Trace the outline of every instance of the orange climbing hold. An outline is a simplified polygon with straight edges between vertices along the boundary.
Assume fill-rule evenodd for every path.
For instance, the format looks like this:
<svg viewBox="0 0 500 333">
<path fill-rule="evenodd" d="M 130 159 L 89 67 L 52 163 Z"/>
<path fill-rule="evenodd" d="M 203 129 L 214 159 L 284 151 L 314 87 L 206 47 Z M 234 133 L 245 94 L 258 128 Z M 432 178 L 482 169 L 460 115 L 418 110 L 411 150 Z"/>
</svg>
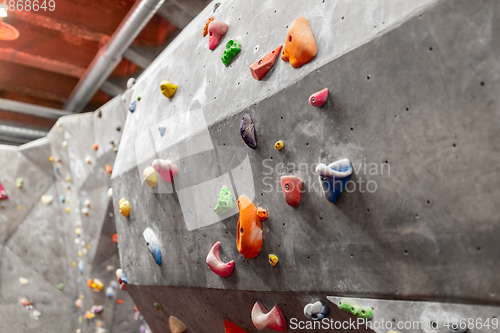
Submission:
<svg viewBox="0 0 500 333">
<path fill-rule="evenodd" d="M 258 60 L 250 66 L 251 73 L 253 77 L 257 80 L 261 80 L 270 70 L 274 65 L 282 47 L 281 44 L 280 46 L 262 58 L 262 59 Z"/>
<path fill-rule="evenodd" d="M 94 143 L 93 145 L 93 149 L 96 150 L 98 150 L 98 146 L 99 147 L 97 143 Z"/>
<path fill-rule="evenodd" d="M 108 164 L 107 166 L 106 164 L 106 172 L 109 174 L 113 173 L 112 172 L 112 166 Z"/>
<path fill-rule="evenodd" d="M 238 206 L 240 214 L 238 221 L 237 232 L 237 248 L 240 253 L 247 258 L 254 258 L 260 253 L 262 246 L 262 220 L 268 219 L 267 210 L 261 208 L 257 208 L 250 199 L 243 195 L 238 198 Z"/>
<path fill-rule="evenodd" d="M 208 26 L 214 19 L 214 18 L 212 15 L 207 21 L 203 30 L 203 37 L 207 37 L 206 36 L 208 33 Z"/>
<path fill-rule="evenodd" d="M 226 319 L 224 319 L 225 333 L 248 333 L 230 321 Z"/>
<path fill-rule="evenodd" d="M 312 31 L 307 21 L 304 17 L 299 17 L 293 21 L 288 31 L 287 36 L 281 57 L 283 61 L 290 62 L 292 67 L 297 68 L 311 61 L 317 55 L 317 48 Z"/>
<path fill-rule="evenodd" d="M 118 299 L 117 302 L 118 304 L 122 304 L 125 302 L 121 299 Z"/>
<path fill-rule="evenodd" d="M 112 239 L 113 242 L 118 243 L 118 235 L 117 234 L 113 234 Z"/>
</svg>

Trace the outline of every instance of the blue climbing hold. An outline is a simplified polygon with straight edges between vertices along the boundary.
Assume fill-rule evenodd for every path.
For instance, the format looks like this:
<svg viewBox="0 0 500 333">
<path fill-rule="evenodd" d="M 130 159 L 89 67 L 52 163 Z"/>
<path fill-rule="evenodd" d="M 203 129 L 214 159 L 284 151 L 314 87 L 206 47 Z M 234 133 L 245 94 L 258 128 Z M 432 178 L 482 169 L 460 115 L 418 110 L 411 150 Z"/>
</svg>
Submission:
<svg viewBox="0 0 500 333">
<path fill-rule="evenodd" d="M 121 281 L 126 284 L 129 282 L 127 280 L 124 273 L 122 273 Z"/>
<path fill-rule="evenodd" d="M 60 198 L 61 202 L 64 203 L 65 203 L 66 200 L 64 195 L 61 195 Z"/>
<path fill-rule="evenodd" d="M 164 126 L 159 126 L 158 129 L 161 136 L 164 136 L 166 129 L 166 127 Z"/>
<path fill-rule="evenodd" d="M 316 171 L 319 175 L 326 198 L 331 202 L 334 203 L 336 202 L 339 196 L 345 188 L 348 181 L 349 181 L 353 171 L 351 163 L 348 159 L 343 159 L 332 163 L 327 166 L 321 163 L 316 166 Z"/>
<path fill-rule="evenodd" d="M 61 175 L 61 173 L 58 167 L 55 167 L 55 170 L 58 175 Z"/>
<path fill-rule="evenodd" d="M 160 266 L 162 265 L 162 258 L 160 245 L 157 237 L 151 228 L 146 228 L 143 233 L 144 238 L 146 241 L 148 247 L 156 263 Z M 122 280 L 123 282 L 123 278 L 122 276 Z"/>
<path fill-rule="evenodd" d="M 129 110 L 132 114 L 135 111 L 137 103 L 137 101 L 132 101 L 129 107 Z"/>
<path fill-rule="evenodd" d="M 80 261 L 79 264 L 79 268 L 80 274 L 83 274 L 83 261 Z"/>
<path fill-rule="evenodd" d="M 330 311 L 329 307 L 322 302 L 320 301 L 316 301 L 318 302 L 307 304 L 304 308 L 304 313 L 306 317 L 315 321 L 321 320 L 329 316 Z"/>
</svg>

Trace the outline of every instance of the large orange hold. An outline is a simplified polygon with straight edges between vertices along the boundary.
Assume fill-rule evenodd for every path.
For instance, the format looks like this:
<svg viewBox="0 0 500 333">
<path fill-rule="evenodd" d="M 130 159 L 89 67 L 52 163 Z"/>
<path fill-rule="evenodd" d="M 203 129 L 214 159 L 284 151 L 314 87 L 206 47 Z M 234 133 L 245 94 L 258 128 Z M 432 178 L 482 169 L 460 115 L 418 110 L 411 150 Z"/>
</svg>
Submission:
<svg viewBox="0 0 500 333">
<path fill-rule="evenodd" d="M 230 321 L 226 319 L 224 319 L 225 333 L 248 333 Z"/>
<path fill-rule="evenodd" d="M 254 258 L 260 253 L 262 246 L 263 233 L 262 232 L 262 220 L 266 220 L 268 216 L 266 210 L 262 208 L 257 208 L 250 199 L 243 195 L 238 198 L 238 206 L 240 214 L 237 229 L 237 247 L 239 252 L 247 258 Z"/>
<path fill-rule="evenodd" d="M 317 48 L 312 31 L 307 21 L 304 17 L 299 17 L 293 21 L 288 31 L 287 36 L 281 57 L 283 61 L 290 62 L 292 67 L 297 68 L 311 61 L 317 55 Z"/>
</svg>

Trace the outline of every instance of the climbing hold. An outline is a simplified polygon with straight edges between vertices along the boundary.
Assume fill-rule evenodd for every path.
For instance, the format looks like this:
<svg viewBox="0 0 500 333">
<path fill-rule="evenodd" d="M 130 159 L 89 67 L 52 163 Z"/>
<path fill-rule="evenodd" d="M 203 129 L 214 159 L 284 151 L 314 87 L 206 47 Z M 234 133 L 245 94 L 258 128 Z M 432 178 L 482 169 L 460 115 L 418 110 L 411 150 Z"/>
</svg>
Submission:
<svg viewBox="0 0 500 333">
<path fill-rule="evenodd" d="M 206 262 L 209 268 L 216 274 L 220 276 L 226 277 L 230 275 L 234 268 L 234 259 L 227 263 L 223 263 L 220 258 L 220 252 L 219 254 L 221 244 L 218 240 L 213 246 L 209 252 L 206 258 Z"/>
<path fill-rule="evenodd" d="M 33 304 L 32 301 L 28 300 L 26 297 L 22 297 L 20 300 L 21 304 L 24 306 L 29 306 Z"/>
<path fill-rule="evenodd" d="M 92 161 L 90 157 L 88 156 L 86 157 L 85 158 L 85 162 L 90 165 L 91 163 L 92 165 Z"/>
<path fill-rule="evenodd" d="M 53 156 L 49 156 L 48 160 L 51 162 L 54 162 L 55 160 Z"/>
<path fill-rule="evenodd" d="M 125 302 L 121 299 L 118 299 L 117 302 L 118 304 L 122 304 Z"/>
<path fill-rule="evenodd" d="M 85 207 L 81 209 L 81 213 L 85 216 L 88 216 L 89 214 L 89 209 Z"/>
<path fill-rule="evenodd" d="M 138 96 L 137 99 L 137 101 L 140 101 L 141 100 L 141 96 Z"/>
<path fill-rule="evenodd" d="M 306 317 L 315 321 L 321 320 L 329 316 L 330 311 L 329 307 L 322 302 L 320 301 L 316 301 L 318 302 L 307 304 L 304 308 L 304 314 Z"/>
<path fill-rule="evenodd" d="M 91 204 L 90 200 L 88 199 L 86 199 L 83 204 L 85 205 L 85 206 L 90 208 Z"/>
<path fill-rule="evenodd" d="M 17 178 L 16 181 L 16 187 L 18 188 L 22 188 L 24 183 L 22 178 Z"/>
<path fill-rule="evenodd" d="M 113 298 L 115 294 L 114 290 L 112 286 L 108 286 L 106 289 L 106 296 L 109 298 Z"/>
<path fill-rule="evenodd" d="M 56 285 L 57 289 L 62 290 L 64 289 L 64 284 L 62 283 L 60 283 Z"/>
<path fill-rule="evenodd" d="M 343 299 L 338 302 L 338 308 L 351 314 L 352 315 L 356 315 L 359 310 L 360 307 L 359 306 L 354 300 L 348 299 Z"/>
<path fill-rule="evenodd" d="M 225 333 L 248 333 L 230 321 L 226 319 L 224 319 Z"/>
<path fill-rule="evenodd" d="M 95 291 L 93 292 L 98 292 L 102 290 L 104 286 L 104 284 L 98 279 L 89 279 L 87 282 L 88 286 L 92 288 Z"/>
<path fill-rule="evenodd" d="M 108 197 L 111 201 L 113 197 L 113 191 L 111 187 L 108 189 Z"/>
<path fill-rule="evenodd" d="M 116 126 L 116 131 L 119 131 L 117 132 L 121 131 L 121 126 L 117 125 L 119 126 Z M 116 149 L 118 148 L 116 147 L 115 147 Z"/>
<path fill-rule="evenodd" d="M 60 197 L 61 202 L 64 203 L 65 203 L 66 200 L 64 196 L 62 194 Z"/>
<path fill-rule="evenodd" d="M 259 60 L 258 60 L 251 65 L 250 68 L 252 76 L 257 80 L 261 80 L 270 70 L 274 65 L 280 53 L 282 46 L 280 46 Z"/>
<path fill-rule="evenodd" d="M 80 308 L 82 304 L 82 302 L 83 302 L 81 298 L 78 298 L 75 302 L 75 307 Z"/>
<path fill-rule="evenodd" d="M 86 311 L 83 318 L 86 319 L 91 319 L 95 317 L 95 315 L 89 311 Z"/>
<path fill-rule="evenodd" d="M 137 105 L 137 101 L 132 101 L 129 107 L 129 110 L 132 114 L 135 110 Z"/>
<path fill-rule="evenodd" d="M 153 230 L 150 228 L 146 228 L 143 233 L 143 236 L 152 255 L 157 265 L 161 266 L 162 264 L 162 260 L 161 249 L 159 241 Z"/>
<path fill-rule="evenodd" d="M 158 302 L 156 302 L 153 304 L 157 311 L 159 311 L 163 310 L 163 306 Z"/>
<path fill-rule="evenodd" d="M 112 174 L 112 166 L 108 164 L 106 166 L 106 171 L 108 174 Z"/>
<path fill-rule="evenodd" d="M 72 212 L 70 211 L 72 210 L 68 207 L 64 210 L 68 213 Z"/>
<path fill-rule="evenodd" d="M 344 189 L 352 174 L 353 170 L 350 161 L 347 159 L 343 159 L 332 163 L 327 166 L 321 163 L 316 166 L 316 171 L 319 175 L 323 188 L 326 197 L 330 202 L 334 203 L 337 201 L 338 197 Z"/>
<path fill-rule="evenodd" d="M 268 257 L 270 265 L 274 267 L 275 266 L 276 266 L 279 260 L 277 256 L 273 254 L 269 254 Z"/>
<path fill-rule="evenodd" d="M 79 270 L 80 274 L 83 274 L 83 261 L 79 261 L 78 267 L 79 265 Z"/>
<path fill-rule="evenodd" d="M 234 202 L 232 194 L 228 188 L 227 186 L 223 186 L 220 191 L 217 204 L 214 210 L 215 214 L 221 215 L 230 211 L 234 208 Z"/>
<path fill-rule="evenodd" d="M 164 136 L 166 129 L 166 127 L 164 126 L 159 126 L 158 129 L 161 136 Z"/>
<path fill-rule="evenodd" d="M 100 118 L 102 117 L 102 111 L 99 109 L 97 113 L 97 117 Z"/>
<path fill-rule="evenodd" d="M 129 217 L 130 211 L 130 206 L 129 201 L 124 198 L 121 198 L 119 202 L 119 210 L 122 215 L 126 217 Z"/>
<path fill-rule="evenodd" d="M 93 305 L 89 311 L 94 314 L 98 314 L 102 312 L 104 308 L 102 305 Z"/>
<path fill-rule="evenodd" d="M 287 176 L 281 176 L 281 184 L 283 195 L 286 201 L 289 205 L 293 207 L 297 207 L 300 202 L 303 185 L 303 180 L 296 176 L 291 175 Z"/>
<path fill-rule="evenodd" d="M 93 147 L 94 150 L 98 150 L 98 146 L 99 147 L 97 143 L 94 143 L 92 147 Z"/>
<path fill-rule="evenodd" d="M 178 174 L 178 168 L 171 160 L 155 159 L 152 164 L 153 168 L 159 175 L 162 180 L 168 183 L 172 182 L 173 176 Z"/>
<path fill-rule="evenodd" d="M 62 144 L 63 147 L 67 147 L 68 143 L 67 141 L 63 141 Z"/>
<path fill-rule="evenodd" d="M 240 214 L 237 227 L 237 248 L 240 253 L 247 258 L 254 258 L 260 253 L 262 246 L 262 220 L 267 220 L 267 211 L 261 207 L 257 208 L 250 199 L 243 195 L 238 198 L 238 206 Z"/>
<path fill-rule="evenodd" d="M 360 306 L 355 316 L 358 318 L 362 318 L 368 320 L 372 319 L 373 317 L 373 309 L 369 306 Z"/>
<path fill-rule="evenodd" d="M 68 176 L 65 178 L 66 182 L 71 182 L 72 180 L 71 176 Z"/>
<path fill-rule="evenodd" d="M 178 86 L 167 80 L 163 80 L 160 84 L 160 87 L 162 94 L 168 98 L 172 98 L 175 94 L 178 87 Z"/>
<path fill-rule="evenodd" d="M 127 82 L 127 89 L 128 89 L 132 88 L 136 81 L 136 79 L 132 77 L 128 79 Z"/>
<path fill-rule="evenodd" d="M 61 175 L 61 173 L 58 167 L 55 167 L 55 172 L 59 175 Z"/>
<path fill-rule="evenodd" d="M 241 44 L 234 39 L 232 39 L 226 43 L 226 46 L 223 53 L 222 59 L 221 59 L 223 64 L 227 67 L 235 56 L 241 51 Z"/>
<path fill-rule="evenodd" d="M 253 307 L 251 313 L 251 318 L 254 325 L 258 330 L 262 330 L 268 328 L 280 332 L 287 332 L 287 324 L 284 316 L 281 310 L 278 305 L 274 306 L 271 311 L 267 312 L 267 311 L 260 302 L 256 302 Z"/>
<path fill-rule="evenodd" d="M 25 277 L 20 277 L 20 279 L 19 279 L 21 284 L 25 286 L 28 285 L 29 282 L 28 279 L 24 278 Z"/>
<path fill-rule="evenodd" d="M 4 189 L 2 184 L 0 182 L 0 200 L 8 199 L 8 196 L 5 190 Z"/>
<path fill-rule="evenodd" d="M 51 203 L 53 200 L 53 196 L 51 195 L 42 195 L 41 198 L 41 202 L 46 205 L 52 204 Z"/>
<path fill-rule="evenodd" d="M 212 15 L 207 21 L 204 27 L 203 32 L 203 37 L 205 37 L 208 33 L 208 26 L 214 19 L 214 18 Z"/>
<path fill-rule="evenodd" d="M 280 150 L 284 148 L 284 144 L 282 140 L 280 140 L 276 142 L 274 146 L 275 149 Z"/>
<path fill-rule="evenodd" d="M 225 23 L 221 21 L 213 21 L 208 24 L 209 43 L 209 49 L 212 50 L 217 46 L 219 42 L 223 35 L 225 35 L 228 29 L 228 25 Z"/>
<path fill-rule="evenodd" d="M 323 106 L 326 102 L 328 97 L 328 88 L 326 88 L 324 89 L 319 91 L 311 95 L 309 99 L 309 102 L 312 106 L 319 107 Z"/>
<path fill-rule="evenodd" d="M 144 179 L 149 187 L 156 187 L 158 183 L 157 176 L 154 168 L 150 166 L 149 166 L 143 171 L 143 175 Z"/>
<path fill-rule="evenodd" d="M 222 3 L 218 2 L 214 4 L 214 7 L 213 12 L 215 13 L 216 10 L 221 4 Z"/>
<path fill-rule="evenodd" d="M 37 319 L 41 316 L 41 312 L 37 310 L 33 310 L 32 314 L 34 319 L 39 320 Z"/>
<path fill-rule="evenodd" d="M 240 132 L 241 136 L 244 141 L 250 148 L 255 149 L 257 144 L 256 141 L 256 136 L 254 126 L 254 124 L 249 114 L 243 116 L 240 125 Z"/>
<path fill-rule="evenodd" d="M 112 240 L 114 243 L 118 243 L 118 236 L 116 233 L 112 235 Z"/>
<path fill-rule="evenodd" d="M 182 321 L 177 318 L 173 316 L 170 316 L 169 319 L 169 326 L 171 333 L 183 333 L 185 330 L 186 332 L 187 327 Z"/>
<path fill-rule="evenodd" d="M 313 59 L 317 53 L 317 48 L 312 31 L 307 21 L 304 17 L 299 17 L 292 22 L 288 31 L 284 47 L 281 55 L 282 60 L 287 62 L 289 61 L 292 67 L 297 68 L 307 63 Z"/>
</svg>

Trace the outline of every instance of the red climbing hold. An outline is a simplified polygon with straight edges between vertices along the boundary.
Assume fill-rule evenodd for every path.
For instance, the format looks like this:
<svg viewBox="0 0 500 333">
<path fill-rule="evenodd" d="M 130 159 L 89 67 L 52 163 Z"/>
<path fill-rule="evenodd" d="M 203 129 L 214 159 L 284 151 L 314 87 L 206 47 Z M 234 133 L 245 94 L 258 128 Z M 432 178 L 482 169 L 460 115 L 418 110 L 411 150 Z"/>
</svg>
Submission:
<svg viewBox="0 0 500 333">
<path fill-rule="evenodd" d="M 0 200 L 4 199 L 8 199 L 8 196 L 1 183 L 0 184 Z"/>
<path fill-rule="evenodd" d="M 230 321 L 226 319 L 224 319 L 225 333 L 248 333 Z"/>
<path fill-rule="evenodd" d="M 261 80 L 274 65 L 280 53 L 282 47 L 281 45 L 273 51 L 262 58 L 262 59 L 258 60 L 251 65 L 250 68 L 252 75 L 256 80 Z"/>
</svg>

